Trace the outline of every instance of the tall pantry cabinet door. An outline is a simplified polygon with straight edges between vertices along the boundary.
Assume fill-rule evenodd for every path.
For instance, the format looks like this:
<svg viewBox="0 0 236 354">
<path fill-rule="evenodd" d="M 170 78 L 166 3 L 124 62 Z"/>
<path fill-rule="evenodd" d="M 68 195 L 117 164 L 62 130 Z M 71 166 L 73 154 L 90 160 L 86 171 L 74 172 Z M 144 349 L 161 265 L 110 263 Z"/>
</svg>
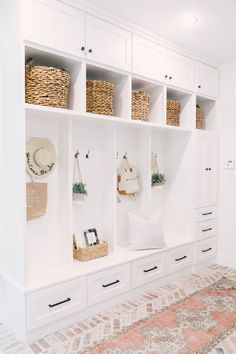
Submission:
<svg viewBox="0 0 236 354">
<path fill-rule="evenodd" d="M 216 205 L 217 201 L 217 170 L 218 148 L 218 141 L 217 136 L 213 134 L 203 133 L 198 132 L 196 139 L 196 160 L 195 183 L 195 207 L 198 208 Z"/>
<path fill-rule="evenodd" d="M 78 55 L 84 58 L 85 36 L 85 15 L 84 13 L 62 3 L 56 0 L 24 0 L 23 22 L 24 24 L 24 38 L 27 40 L 65 52 L 71 54 Z"/>
<path fill-rule="evenodd" d="M 187 57 L 172 51 L 169 51 L 168 66 L 168 71 L 169 75 L 170 75 L 168 79 L 169 83 L 181 88 L 192 91 L 194 90 L 195 70 L 195 62 Z"/>
<path fill-rule="evenodd" d="M 86 56 L 88 60 L 92 60 L 111 66 L 119 68 L 125 70 L 131 70 L 131 33 L 105 21 L 99 19 L 93 16 L 88 15 L 86 18 Z"/>
<path fill-rule="evenodd" d="M 136 74 L 160 81 L 167 81 L 168 76 L 167 67 L 167 50 L 163 47 L 156 43 L 147 39 L 134 35 L 133 36 L 133 72 Z"/>
</svg>

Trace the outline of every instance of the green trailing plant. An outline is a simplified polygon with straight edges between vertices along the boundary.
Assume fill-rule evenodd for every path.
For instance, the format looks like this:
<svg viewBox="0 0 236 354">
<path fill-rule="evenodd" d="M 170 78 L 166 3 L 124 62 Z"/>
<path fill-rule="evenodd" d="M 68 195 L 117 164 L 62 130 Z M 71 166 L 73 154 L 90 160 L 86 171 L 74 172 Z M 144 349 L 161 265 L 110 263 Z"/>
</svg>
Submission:
<svg viewBox="0 0 236 354">
<path fill-rule="evenodd" d="M 86 185 L 84 183 L 80 182 L 78 183 L 74 183 L 73 186 L 73 193 L 78 194 L 82 194 L 87 196 L 88 192 L 87 194 Z"/>
<path fill-rule="evenodd" d="M 153 173 L 151 179 L 151 181 L 152 187 L 160 185 L 164 185 L 166 181 L 165 176 L 164 174 L 158 173 Z"/>
</svg>

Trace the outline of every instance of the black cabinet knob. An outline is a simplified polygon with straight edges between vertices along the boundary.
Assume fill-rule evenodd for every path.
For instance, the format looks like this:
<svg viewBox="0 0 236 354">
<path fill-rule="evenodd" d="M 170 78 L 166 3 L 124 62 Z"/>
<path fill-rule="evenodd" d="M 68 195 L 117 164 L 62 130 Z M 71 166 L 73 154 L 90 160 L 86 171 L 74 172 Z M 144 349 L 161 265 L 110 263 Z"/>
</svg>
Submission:
<svg viewBox="0 0 236 354">
<path fill-rule="evenodd" d="M 92 49 L 91 48 L 87 51 L 90 53 L 92 53 Z"/>
<path fill-rule="evenodd" d="M 81 51 L 85 51 L 85 47 L 83 45 L 81 48 Z"/>
<path fill-rule="evenodd" d="M 198 85 L 199 90 L 201 87 L 201 85 Z"/>
<path fill-rule="evenodd" d="M 171 77 L 170 75 L 169 80 L 172 80 L 172 76 Z"/>
<path fill-rule="evenodd" d="M 168 77 L 167 73 L 164 77 L 166 80 Z"/>
</svg>

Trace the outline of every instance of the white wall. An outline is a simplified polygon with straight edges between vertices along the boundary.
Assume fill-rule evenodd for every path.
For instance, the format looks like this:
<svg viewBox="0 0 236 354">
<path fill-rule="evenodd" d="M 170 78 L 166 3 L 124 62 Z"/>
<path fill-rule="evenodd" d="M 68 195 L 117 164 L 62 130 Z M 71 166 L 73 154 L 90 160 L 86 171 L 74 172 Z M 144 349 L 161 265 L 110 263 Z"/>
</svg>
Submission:
<svg viewBox="0 0 236 354">
<path fill-rule="evenodd" d="M 0 114 L 1 119 L 0 130 L 0 144 L 1 156 L 0 167 L 1 169 L 0 176 L 1 189 L 0 200 L 1 223 L 0 228 L 1 239 L 0 244 L 0 257 L 2 261 L 0 263 L 0 276 L 3 272 L 8 276 L 12 278 L 17 282 L 23 284 L 24 280 L 24 226 L 25 204 L 25 165 L 24 142 L 25 138 L 24 113 L 24 72 L 22 69 L 24 66 L 23 47 L 23 43 L 21 39 L 20 22 L 20 0 L 2 0 L 0 14 L 0 37 L 1 59 L 0 67 L 1 75 L 1 80 L 0 84 L 2 88 L 1 95 L 1 100 L 2 104 Z"/>
<path fill-rule="evenodd" d="M 221 86 L 220 99 L 218 107 L 217 122 L 217 129 L 220 137 L 219 176 L 219 207 L 218 230 L 219 237 L 218 246 L 218 259 L 219 263 L 228 266 L 236 267 L 236 169 L 225 169 L 224 166 L 227 160 L 236 160 L 236 60 L 223 65 L 221 69 Z"/>
</svg>

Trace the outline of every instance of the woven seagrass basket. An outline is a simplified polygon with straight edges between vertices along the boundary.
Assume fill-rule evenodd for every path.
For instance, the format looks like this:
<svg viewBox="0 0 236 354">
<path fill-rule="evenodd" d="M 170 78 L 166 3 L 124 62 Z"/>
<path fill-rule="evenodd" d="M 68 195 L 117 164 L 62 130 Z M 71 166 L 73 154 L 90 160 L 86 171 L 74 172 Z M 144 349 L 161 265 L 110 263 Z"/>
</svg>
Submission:
<svg viewBox="0 0 236 354">
<path fill-rule="evenodd" d="M 27 103 L 33 104 L 53 107 L 60 108 L 68 108 L 68 99 L 69 91 L 70 77 L 69 73 L 62 69 L 52 67 L 42 66 L 33 66 L 33 60 L 29 59 L 26 65 L 25 74 L 25 99 Z"/>
<path fill-rule="evenodd" d="M 75 248 L 74 246 L 73 251 L 73 257 L 78 260 L 81 261 L 87 261 L 98 258 L 108 255 L 108 244 L 106 241 L 102 241 L 97 245 L 85 248 L 79 248 L 81 247 Z"/>
<path fill-rule="evenodd" d="M 137 120 L 145 121 L 148 122 L 149 120 L 149 113 L 150 99 L 150 95 L 144 92 L 140 91 L 136 91 L 132 93 L 132 119 Z"/>
<path fill-rule="evenodd" d="M 204 129 L 204 110 L 198 106 L 196 108 L 196 128 L 199 129 Z"/>
<path fill-rule="evenodd" d="M 181 105 L 180 101 L 173 99 L 168 99 L 167 102 L 167 123 L 168 125 L 179 126 L 180 122 Z"/>
<path fill-rule="evenodd" d="M 86 108 L 87 112 L 98 114 L 107 115 L 113 116 L 114 114 L 113 104 L 113 100 L 115 89 L 115 85 L 109 82 L 97 80 L 87 80 L 86 83 L 86 100 L 87 98 Z"/>
</svg>

